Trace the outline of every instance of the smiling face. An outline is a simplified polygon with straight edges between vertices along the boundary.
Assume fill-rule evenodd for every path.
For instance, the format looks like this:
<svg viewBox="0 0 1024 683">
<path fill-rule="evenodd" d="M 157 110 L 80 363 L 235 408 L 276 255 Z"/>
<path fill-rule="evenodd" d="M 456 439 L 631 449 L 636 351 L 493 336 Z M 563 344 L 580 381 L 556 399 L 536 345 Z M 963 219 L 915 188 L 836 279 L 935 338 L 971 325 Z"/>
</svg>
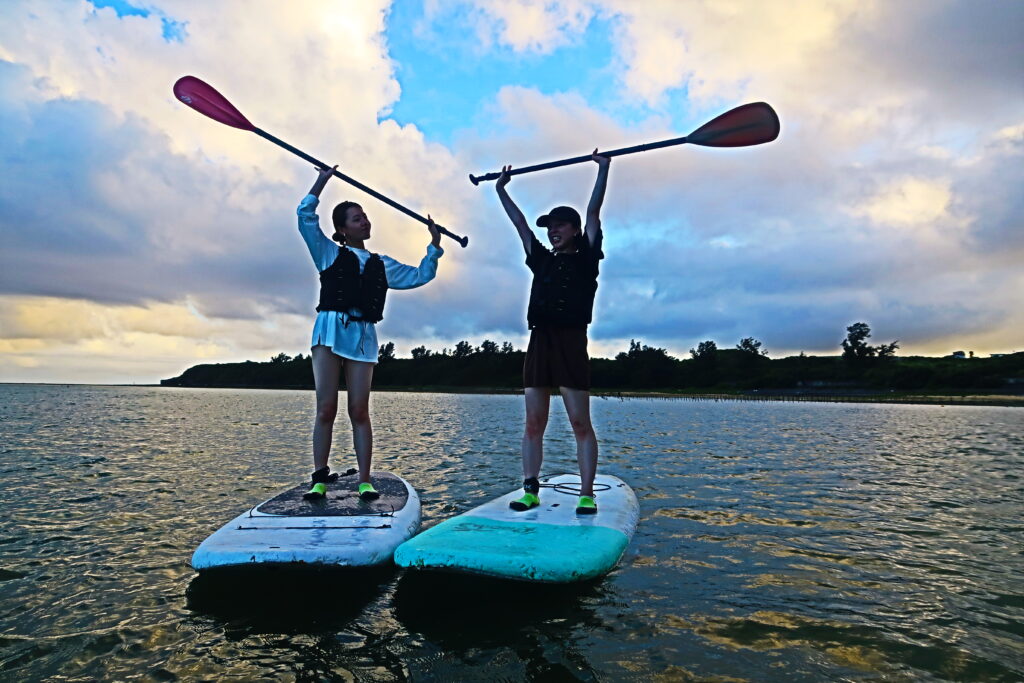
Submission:
<svg viewBox="0 0 1024 683">
<path fill-rule="evenodd" d="M 580 230 L 573 222 L 561 220 L 552 220 L 547 227 L 547 235 L 554 251 L 573 251 L 576 249 L 575 236 L 580 234 Z"/>
</svg>

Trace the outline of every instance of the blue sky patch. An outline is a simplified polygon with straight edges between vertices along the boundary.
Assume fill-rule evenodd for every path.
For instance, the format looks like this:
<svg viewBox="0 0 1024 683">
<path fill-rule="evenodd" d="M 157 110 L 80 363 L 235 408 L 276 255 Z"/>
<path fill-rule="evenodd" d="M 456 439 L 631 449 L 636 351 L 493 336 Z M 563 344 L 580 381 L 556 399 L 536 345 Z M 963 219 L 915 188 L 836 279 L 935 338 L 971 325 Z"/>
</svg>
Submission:
<svg viewBox="0 0 1024 683">
<path fill-rule="evenodd" d="M 101 9 L 109 8 L 114 10 L 119 18 L 129 16 L 148 17 L 155 12 L 148 9 L 133 5 L 125 0 L 90 0 L 94 7 Z M 187 35 L 186 27 L 188 22 L 181 22 L 169 17 L 160 10 L 155 10 L 156 15 L 160 17 L 162 26 L 162 35 L 165 41 L 182 43 Z"/>
<path fill-rule="evenodd" d="M 118 17 L 131 16 L 135 16 L 148 17 L 151 12 L 144 8 L 137 7 L 124 0 L 89 0 L 97 9 L 111 8 L 116 12 Z"/>
<path fill-rule="evenodd" d="M 546 94 L 573 93 L 580 95 L 592 109 L 604 114 L 626 129 L 637 126 L 653 117 L 664 117 L 675 135 L 684 136 L 706 120 L 740 103 L 705 103 L 697 108 L 690 102 L 685 73 L 680 87 L 666 91 L 662 99 L 652 105 L 627 93 L 617 70 L 614 38 L 617 18 L 593 18 L 583 33 L 550 53 L 518 52 L 505 45 L 483 45 L 468 10 L 462 5 L 444 6 L 427 22 L 422 2 L 400 2 L 391 7 L 385 31 L 389 54 L 396 64 L 396 77 L 403 92 L 388 116 L 401 124 L 415 124 L 429 140 L 451 146 L 458 130 L 498 131 L 490 109 L 502 87 L 520 85 Z M 625 146 L 642 140 L 607 140 L 607 147 Z"/>
<path fill-rule="evenodd" d="M 385 34 L 390 55 L 396 64 L 396 75 L 403 92 L 389 116 L 401 124 L 413 123 L 432 141 L 451 144 L 454 132 L 468 128 L 489 129 L 495 124 L 487 114 L 501 87 L 515 85 L 533 88 L 545 94 L 577 92 L 598 110 L 603 110 L 602 101 L 614 88 L 611 70 L 613 51 L 608 22 L 593 20 L 583 35 L 549 54 L 519 53 L 506 46 L 492 46 L 485 54 L 465 9 L 452 9 L 434 17 L 433 26 L 426 27 L 421 3 L 404 2 L 395 4 L 389 14 Z"/>
<path fill-rule="evenodd" d="M 187 35 L 186 28 L 187 22 L 180 22 L 167 17 L 161 17 L 162 29 L 163 38 L 168 42 L 177 42 L 182 43 Z"/>
</svg>

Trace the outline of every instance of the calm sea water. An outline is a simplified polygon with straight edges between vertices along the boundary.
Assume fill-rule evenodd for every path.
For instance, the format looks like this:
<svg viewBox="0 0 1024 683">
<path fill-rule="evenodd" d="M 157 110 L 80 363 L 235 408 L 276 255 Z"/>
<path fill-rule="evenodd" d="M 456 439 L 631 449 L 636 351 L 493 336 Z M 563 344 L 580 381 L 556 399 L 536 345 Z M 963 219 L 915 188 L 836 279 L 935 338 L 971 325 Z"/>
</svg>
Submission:
<svg viewBox="0 0 1024 683">
<path fill-rule="evenodd" d="M 0 678 L 19 680 L 451 680 L 932 680 L 1007 681 L 1024 679 L 1024 410 L 1009 408 L 809 404 L 595 399 L 593 409 L 602 449 L 602 469 L 631 483 L 641 500 L 641 525 L 619 567 L 602 580 L 578 587 L 538 588 L 506 582 L 441 578 L 395 570 L 296 576 L 285 573 L 214 582 L 198 579 L 187 563 L 198 542 L 239 512 L 308 476 L 312 393 L 296 392 L 0 385 Z M 373 396 L 377 465 L 407 477 L 421 491 L 425 527 L 518 486 L 518 446 L 523 416 L 521 397 L 383 393 Z M 573 470 L 575 448 L 559 401 L 554 401 L 545 472 Z M 352 465 L 348 447 L 336 449 L 335 469 Z M 339 429 L 338 445 L 349 444 L 347 429 Z"/>
</svg>

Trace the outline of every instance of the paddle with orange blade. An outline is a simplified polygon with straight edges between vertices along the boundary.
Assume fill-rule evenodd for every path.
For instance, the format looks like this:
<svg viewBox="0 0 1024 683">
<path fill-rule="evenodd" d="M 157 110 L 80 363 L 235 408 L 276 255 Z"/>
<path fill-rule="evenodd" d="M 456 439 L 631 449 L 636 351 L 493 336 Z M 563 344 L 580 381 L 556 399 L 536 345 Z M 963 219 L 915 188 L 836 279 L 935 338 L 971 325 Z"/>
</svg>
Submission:
<svg viewBox="0 0 1024 683">
<path fill-rule="evenodd" d="M 712 147 L 737 147 L 757 145 L 773 141 L 778 137 L 780 130 L 779 118 L 771 106 L 762 101 L 739 106 L 711 120 L 687 136 L 603 152 L 602 156 L 613 157 L 688 143 Z M 507 175 L 516 175 L 592 161 L 592 156 L 588 154 L 581 156 L 510 170 Z M 501 174 L 494 172 L 480 176 L 468 176 L 475 186 L 482 181 L 496 180 Z"/>
<path fill-rule="evenodd" d="M 218 91 L 198 78 L 191 76 L 184 76 L 174 84 L 173 91 L 178 100 L 202 114 L 219 122 L 235 128 L 252 132 L 295 154 L 318 168 L 330 168 L 330 166 L 255 126 Z M 339 171 L 334 170 L 333 175 L 424 224 L 428 223 L 427 219 Z M 464 248 L 468 244 L 468 237 L 457 236 L 441 226 L 435 224 L 439 232 L 458 242 Z"/>
</svg>

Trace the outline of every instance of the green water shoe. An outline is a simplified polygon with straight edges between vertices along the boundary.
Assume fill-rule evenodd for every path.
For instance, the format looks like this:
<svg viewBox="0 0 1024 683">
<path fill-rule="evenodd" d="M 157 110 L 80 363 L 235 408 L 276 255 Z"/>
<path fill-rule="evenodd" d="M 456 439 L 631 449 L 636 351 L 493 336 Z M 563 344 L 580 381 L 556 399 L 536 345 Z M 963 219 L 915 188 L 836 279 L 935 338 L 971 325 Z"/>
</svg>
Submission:
<svg viewBox="0 0 1024 683">
<path fill-rule="evenodd" d="M 378 499 L 380 494 L 375 489 L 370 482 L 359 483 L 358 490 L 359 499 L 366 501 Z"/>
<path fill-rule="evenodd" d="M 596 514 L 598 510 L 595 500 L 592 496 L 586 496 L 580 495 L 576 509 L 576 514 Z"/>
<path fill-rule="evenodd" d="M 302 496 L 306 500 L 322 500 L 326 498 L 327 491 L 327 487 L 325 483 L 314 483 L 309 491 Z"/>
<path fill-rule="evenodd" d="M 332 480 L 329 467 L 326 466 L 313 472 L 311 476 L 312 486 L 310 490 L 302 497 L 307 500 L 321 500 L 325 498 L 327 493 L 327 488 L 326 484 Z"/>
<path fill-rule="evenodd" d="M 539 496 L 534 493 L 525 493 L 520 499 L 512 501 L 509 504 L 510 509 L 517 511 L 524 511 L 540 506 L 540 501 Z"/>
</svg>

